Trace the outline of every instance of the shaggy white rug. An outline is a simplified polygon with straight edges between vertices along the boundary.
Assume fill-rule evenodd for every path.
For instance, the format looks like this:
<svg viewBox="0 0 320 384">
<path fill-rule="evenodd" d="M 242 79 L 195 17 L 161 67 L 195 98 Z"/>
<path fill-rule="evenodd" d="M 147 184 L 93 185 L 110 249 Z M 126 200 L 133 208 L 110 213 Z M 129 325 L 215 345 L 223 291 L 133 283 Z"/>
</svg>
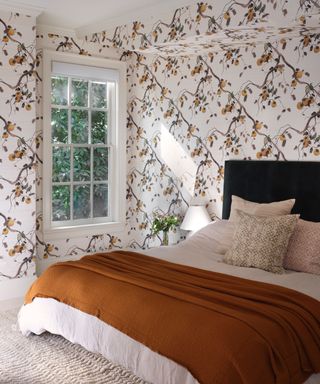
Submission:
<svg viewBox="0 0 320 384">
<path fill-rule="evenodd" d="M 13 384 L 85 384 L 146 384 L 143 380 L 136 377 L 130 372 L 123 368 L 112 363 L 101 356 L 87 351 L 83 347 L 73 344 L 61 337 L 45 333 L 39 336 L 33 335 L 25 338 L 19 331 L 16 324 L 16 319 L 18 310 L 11 310 L 4 312 L 0 312 L 0 383 Z"/>
</svg>

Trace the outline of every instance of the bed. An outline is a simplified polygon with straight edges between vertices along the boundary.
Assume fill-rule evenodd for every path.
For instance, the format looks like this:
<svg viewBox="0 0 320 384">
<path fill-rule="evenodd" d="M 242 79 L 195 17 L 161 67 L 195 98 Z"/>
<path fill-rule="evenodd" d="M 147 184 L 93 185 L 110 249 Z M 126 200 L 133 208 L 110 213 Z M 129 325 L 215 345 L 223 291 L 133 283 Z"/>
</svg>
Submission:
<svg viewBox="0 0 320 384">
<path fill-rule="evenodd" d="M 320 209 L 319 178 L 314 175 L 320 175 L 320 163 L 306 162 L 228 161 L 225 166 L 225 179 L 223 220 L 210 224 L 177 246 L 155 248 L 141 252 L 145 255 L 158 259 L 207 271 L 213 271 L 226 275 L 286 288 L 299 292 L 314 300 L 320 301 L 320 275 L 289 271 L 282 275 L 273 274 L 260 269 L 239 267 L 223 263 L 222 258 L 232 242 L 235 224 L 227 220 L 229 216 L 232 195 L 237 195 L 248 200 L 265 203 L 290 198 L 296 198 L 294 210 L 307 220 L 320 221 Z M 146 381 L 153 383 L 177 383 L 194 384 L 200 382 L 184 366 L 156 352 L 147 346 L 94 316 L 50 297 L 35 297 L 32 302 L 22 307 L 19 314 L 19 325 L 23 334 L 27 335 L 31 333 L 40 334 L 45 331 L 61 335 L 72 342 L 80 344 L 90 351 L 100 353 L 108 359 L 124 366 Z M 312 374 L 305 383 L 315 384 L 320 382 L 320 374 Z"/>
</svg>

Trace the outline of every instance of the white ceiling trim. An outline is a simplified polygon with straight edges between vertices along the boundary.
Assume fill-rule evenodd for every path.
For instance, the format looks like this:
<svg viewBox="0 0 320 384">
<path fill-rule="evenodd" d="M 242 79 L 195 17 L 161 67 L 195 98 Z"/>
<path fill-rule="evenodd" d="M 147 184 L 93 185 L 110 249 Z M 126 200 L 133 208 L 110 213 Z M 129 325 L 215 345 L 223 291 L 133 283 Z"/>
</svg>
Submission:
<svg viewBox="0 0 320 384">
<path fill-rule="evenodd" d="M 0 9 L 5 11 L 12 12 L 22 13 L 23 14 L 36 17 L 40 15 L 46 8 L 47 3 L 48 5 L 48 0 L 42 1 L 44 0 L 33 0 L 32 4 L 29 3 L 31 2 L 26 3 L 22 1 L 8 0 L 0 0 Z"/>
<path fill-rule="evenodd" d="M 38 24 L 38 22 L 36 26 L 38 36 L 39 35 L 43 34 L 43 35 L 51 33 L 51 34 L 55 34 L 61 36 L 67 36 L 73 38 L 77 38 L 76 34 L 74 29 L 62 28 L 59 27 L 42 24 Z"/>
<path fill-rule="evenodd" d="M 170 15 L 178 8 L 190 5 L 195 2 L 191 0 L 173 0 L 169 2 L 164 2 L 161 4 L 147 7 L 139 8 L 134 12 L 124 12 L 121 16 L 109 19 L 107 18 L 101 20 L 75 29 L 76 37 L 81 38 L 91 35 L 91 34 L 104 31 L 109 31 L 119 26 L 125 25 L 133 22 L 138 20 L 148 24 L 154 22 L 163 16 Z"/>
</svg>

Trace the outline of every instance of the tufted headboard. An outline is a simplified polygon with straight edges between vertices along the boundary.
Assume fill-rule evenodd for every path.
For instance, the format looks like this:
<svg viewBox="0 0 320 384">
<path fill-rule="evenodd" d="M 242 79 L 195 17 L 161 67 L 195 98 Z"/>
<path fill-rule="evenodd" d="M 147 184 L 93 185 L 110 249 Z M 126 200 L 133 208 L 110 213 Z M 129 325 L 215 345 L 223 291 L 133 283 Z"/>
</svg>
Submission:
<svg viewBox="0 0 320 384">
<path fill-rule="evenodd" d="M 302 219 L 320 222 L 320 162 L 304 161 L 275 161 L 231 160 L 225 162 L 224 183 L 223 210 L 222 218 L 229 219 L 231 204 L 231 196 L 236 195 L 250 201 L 261 203 L 266 203 L 294 198 L 296 202 L 291 213 L 300 213 Z"/>
</svg>

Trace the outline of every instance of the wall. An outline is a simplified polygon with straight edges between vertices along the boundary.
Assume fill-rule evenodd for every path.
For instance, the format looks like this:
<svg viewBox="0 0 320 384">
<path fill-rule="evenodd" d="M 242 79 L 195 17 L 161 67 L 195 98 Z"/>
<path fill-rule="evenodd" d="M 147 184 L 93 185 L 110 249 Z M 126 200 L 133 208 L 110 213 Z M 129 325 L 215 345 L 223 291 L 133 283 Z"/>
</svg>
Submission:
<svg viewBox="0 0 320 384">
<path fill-rule="evenodd" d="M 0 140 L 1 144 L 0 155 L 0 300 L 12 296 L 18 296 L 33 278 L 35 271 L 36 242 L 35 231 L 36 218 L 35 207 L 36 202 L 35 189 L 35 170 L 37 163 L 35 125 L 35 80 L 38 76 L 35 46 L 35 18 L 1 11 L 0 17 L 1 31 L 0 70 Z"/>
<path fill-rule="evenodd" d="M 263 43 L 255 43 L 248 37 L 248 44 L 239 43 L 238 38 L 232 39 L 228 36 L 221 41 L 211 40 L 211 49 L 204 46 L 193 47 L 194 41 L 164 46 L 150 45 L 153 54 L 130 53 L 130 78 L 128 116 L 128 144 L 131 148 L 128 173 L 128 190 L 130 225 L 129 236 L 132 245 L 138 247 L 154 244 L 149 235 L 153 212 L 159 208 L 166 212 L 183 214 L 192 196 L 192 181 L 195 195 L 207 204 L 212 217 L 221 215 L 222 203 L 224 162 L 228 159 L 297 160 L 320 160 L 320 90 L 318 69 L 320 62 L 320 47 L 319 20 L 315 24 L 315 29 L 308 30 L 305 26 L 294 29 L 285 28 L 295 13 L 302 22 L 309 12 L 315 12 L 311 2 L 304 2 L 304 8 L 296 2 L 284 13 L 290 2 L 251 2 L 257 4 L 278 5 L 278 17 L 282 18 L 283 29 L 281 35 L 270 34 L 270 40 L 265 40 L 265 29 L 261 29 Z M 209 32 L 211 19 L 214 15 L 216 8 L 203 5 L 204 13 L 199 12 L 200 4 L 185 13 L 183 26 L 193 28 L 200 24 L 203 32 L 205 23 Z M 158 41 L 170 41 L 170 31 L 181 30 L 169 21 L 176 19 L 173 15 L 147 29 L 142 25 L 139 29 L 139 38 L 157 36 Z M 228 2 L 229 10 L 216 15 L 215 19 L 237 25 L 241 19 L 246 25 L 251 14 L 249 3 L 241 9 L 235 2 Z M 245 32 L 259 42 L 259 29 L 255 28 Z M 132 39 L 128 26 L 125 33 L 131 45 Z M 162 25 L 162 36 L 154 34 Z M 190 56 L 190 50 L 198 52 Z M 260 13 L 255 9 L 255 18 Z"/>
<path fill-rule="evenodd" d="M 1 151 L 1 208 L 3 223 L 10 217 L 15 220 L 13 226 L 2 226 L 5 231 L 1 236 L 0 263 L 1 280 L 25 275 L 32 276 L 34 272 L 33 256 L 37 255 L 38 265 L 64 257 L 76 257 L 89 252 L 128 246 L 141 248 L 160 244 L 160 239 L 150 235 L 154 211 L 175 213 L 182 216 L 193 197 L 207 204 L 212 217 L 220 215 L 223 183 L 223 164 L 227 158 L 298 160 L 318 160 L 320 155 L 319 98 L 320 91 L 317 71 L 320 55 L 319 20 L 310 14 L 316 13 L 318 2 L 296 2 L 270 1 L 243 2 L 235 1 L 200 3 L 181 9 L 151 25 L 138 21 L 110 32 L 104 32 L 82 40 L 50 33 L 38 33 L 37 43 L 38 57 L 35 61 L 38 66 L 32 76 L 26 76 L 30 107 L 21 106 L 25 97 L 15 99 L 15 92 L 2 82 L 1 104 L 5 109 L 1 134 L 6 133 L 7 119 L 18 125 L 1 140 L 8 148 L 8 152 Z M 128 66 L 127 185 L 127 231 L 121 234 L 113 233 L 78 239 L 64 239 L 48 243 L 42 238 L 42 171 L 41 48 L 62 50 L 125 60 Z M 15 34 L 34 55 L 34 32 L 30 18 L 14 16 L 10 21 L 23 35 Z M 19 45 L 9 39 L 10 51 L 7 57 L 1 50 L 1 78 L 16 83 L 23 64 L 10 65 L 8 61 Z M 8 156 L 16 150 L 20 151 L 21 143 L 26 147 L 21 159 L 17 156 L 10 160 Z M 25 248 L 16 248 L 14 256 L 10 250 L 25 240 L 29 245 Z M 35 238 L 34 227 L 36 221 L 37 251 L 34 251 Z M 21 191 L 15 189 L 19 180 L 23 181 Z M 37 206 L 35 215 L 35 180 L 37 189 Z M 34 78 L 36 78 L 38 94 L 34 95 Z M 179 232 L 170 236 L 175 241 L 181 236 Z M 271 21 L 280 21 L 282 26 L 272 25 Z M 11 103 L 18 106 L 19 110 L 11 110 Z M 17 140 L 16 133 L 27 143 Z M 37 178 L 33 173 L 37 165 Z M 12 185 L 16 175 L 21 175 Z M 30 164 L 30 168 L 24 168 L 24 164 Z M 7 23 L 11 16 L 6 14 Z"/>
<path fill-rule="evenodd" d="M 315 21 L 307 15 L 316 13 L 316 8 L 312 2 L 290 4 L 286 1 L 256 1 L 253 9 L 248 2 L 220 2 L 199 3 L 183 8 L 152 24 L 140 21 L 118 28 L 114 31 L 100 33 L 81 41 L 52 34 L 38 35 L 38 45 L 54 49 L 71 50 L 76 53 L 108 56 L 114 53 L 128 64 L 127 187 L 127 234 L 110 234 L 81 239 L 65 239 L 48 245 L 41 237 L 41 204 L 37 207 L 39 228 L 38 258 L 67 257 L 92 251 L 128 246 L 142 248 L 160 244 L 160 238 L 151 236 L 151 225 L 155 211 L 175 213 L 182 216 L 193 197 L 207 204 L 212 217 L 220 216 L 223 182 L 223 165 L 226 158 L 297 159 L 309 158 L 317 159 L 319 126 L 317 116 L 309 119 L 318 110 L 316 93 L 306 88 L 307 84 L 317 84 L 315 69 L 319 59 L 318 34 L 312 29 Z M 171 234 L 171 241 L 178 241 L 180 234 Z M 305 104 L 301 110 L 296 107 L 300 99 Z M 270 45 L 252 43 L 269 40 Z M 267 23 L 271 20 L 279 23 L 272 27 Z M 217 34 L 217 23 L 223 28 Z M 239 44 L 239 39 L 247 44 Z"/>
</svg>

